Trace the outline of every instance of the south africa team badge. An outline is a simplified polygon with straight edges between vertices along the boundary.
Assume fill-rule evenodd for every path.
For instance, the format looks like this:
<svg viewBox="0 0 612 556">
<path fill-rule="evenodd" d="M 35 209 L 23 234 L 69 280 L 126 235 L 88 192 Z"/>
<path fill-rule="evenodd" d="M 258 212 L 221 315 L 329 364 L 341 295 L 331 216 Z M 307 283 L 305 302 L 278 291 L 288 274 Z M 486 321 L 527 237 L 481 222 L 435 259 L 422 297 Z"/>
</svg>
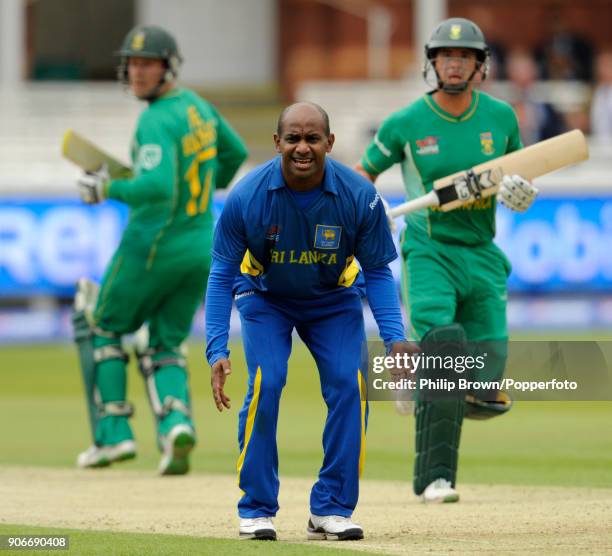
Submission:
<svg viewBox="0 0 612 556">
<path fill-rule="evenodd" d="M 320 249 L 337 249 L 339 248 L 342 229 L 340 226 L 334 226 L 317 224 L 315 230 L 315 238 L 314 247 Z"/>
<path fill-rule="evenodd" d="M 138 32 L 133 37 L 131 45 L 132 49 L 137 50 L 142 50 L 144 46 L 145 40 L 145 36 L 144 32 Z"/>
<path fill-rule="evenodd" d="M 461 39 L 462 31 L 461 25 L 457 24 L 453 24 L 451 27 L 449 37 L 450 39 L 457 40 Z"/>
<path fill-rule="evenodd" d="M 489 156 L 495 153 L 493 137 L 491 132 L 485 132 L 480 134 L 481 149 L 482 153 Z"/>
</svg>

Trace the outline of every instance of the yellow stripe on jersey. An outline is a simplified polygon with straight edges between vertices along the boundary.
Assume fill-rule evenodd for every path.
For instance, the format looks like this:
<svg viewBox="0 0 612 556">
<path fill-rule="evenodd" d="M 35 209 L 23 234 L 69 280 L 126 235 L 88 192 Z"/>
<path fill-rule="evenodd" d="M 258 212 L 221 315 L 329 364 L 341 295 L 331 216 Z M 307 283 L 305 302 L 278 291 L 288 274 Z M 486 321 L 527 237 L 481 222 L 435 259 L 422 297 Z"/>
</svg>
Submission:
<svg viewBox="0 0 612 556">
<path fill-rule="evenodd" d="M 365 462 L 366 450 L 366 415 L 367 401 L 365 379 L 358 368 L 358 381 L 360 397 L 361 415 L 361 436 L 359 462 L 359 476 L 361 478 Z"/>
<path fill-rule="evenodd" d="M 203 162 L 211 159 L 217 156 L 217 148 L 215 147 L 210 147 L 202 151 L 197 155 L 197 159 L 199 162 Z"/>
<path fill-rule="evenodd" d="M 120 268 L 122 266 L 124 257 L 122 255 L 117 257 L 107 271 L 109 277 L 105 282 L 102 289 L 99 294 L 97 306 L 94 312 L 94 324 L 98 326 L 99 319 L 104 310 L 107 300 L 108 292 L 112 283 L 113 283 Z"/>
<path fill-rule="evenodd" d="M 200 152 L 193 160 L 186 172 L 184 178 L 188 182 L 191 195 L 186 207 L 186 211 L 189 216 L 194 216 L 207 210 L 209 201 L 212 178 L 212 168 L 209 168 L 206 174 L 204 188 L 200 180 L 200 165 L 205 162 L 212 159 L 217 155 L 217 151 L 216 147 L 210 147 Z M 201 194 L 199 210 L 198 208 L 198 198 Z"/>
<path fill-rule="evenodd" d="M 240 271 L 244 274 L 248 274 L 252 276 L 257 276 L 261 275 L 264 271 L 263 265 L 261 265 L 247 249 L 244 256 L 240 266 Z"/>
<path fill-rule="evenodd" d="M 213 169 L 209 168 L 206 173 L 203 192 L 201 198 L 199 212 L 202 213 L 207 210 L 210 197 L 211 186 L 212 184 Z"/>
<path fill-rule="evenodd" d="M 373 174 L 377 175 L 383 172 L 377 168 L 369 159 L 366 153 L 364 153 L 361 161 L 364 168 L 369 174 Z M 369 170 L 371 169 L 372 171 Z"/>
<path fill-rule="evenodd" d="M 262 375 L 260 366 L 257 370 L 254 382 L 253 392 L 253 396 L 249 405 L 245 427 L 244 445 L 237 462 L 238 484 L 240 486 L 240 476 L 241 472 L 252 433 L 257 410 L 261 384 L 261 379 Z"/>
<path fill-rule="evenodd" d="M 346 259 L 346 263 L 345 267 L 338 280 L 338 285 L 343 286 L 347 288 L 351 286 L 355 281 L 358 275 L 360 270 L 357 264 L 353 255 L 352 255 Z"/>
<path fill-rule="evenodd" d="M 475 99 L 472 107 L 467 114 L 466 114 L 462 117 L 460 121 L 466 121 L 472 117 L 476 110 L 478 106 L 480 97 L 480 93 L 477 89 L 474 92 L 475 95 Z"/>
<path fill-rule="evenodd" d="M 478 107 L 480 95 L 479 91 L 475 89 L 474 94 L 475 98 L 472 106 L 467 113 L 460 117 L 453 117 L 448 115 L 443 112 L 438 108 L 436 106 L 430 98 L 429 95 L 425 95 L 424 98 L 425 102 L 434 113 L 443 119 L 452 123 L 458 123 L 466 121 L 470 119 L 473 115 Z"/>
</svg>

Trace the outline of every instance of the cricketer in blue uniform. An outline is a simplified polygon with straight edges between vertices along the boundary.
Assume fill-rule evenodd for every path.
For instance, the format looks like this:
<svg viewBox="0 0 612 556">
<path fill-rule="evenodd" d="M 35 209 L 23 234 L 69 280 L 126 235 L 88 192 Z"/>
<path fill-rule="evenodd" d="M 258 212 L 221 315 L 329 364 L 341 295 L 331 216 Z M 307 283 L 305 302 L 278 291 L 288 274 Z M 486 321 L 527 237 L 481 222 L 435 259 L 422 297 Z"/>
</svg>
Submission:
<svg viewBox="0 0 612 556">
<path fill-rule="evenodd" d="M 381 334 L 391 352 L 407 350 L 396 288 L 388 263 L 397 257 L 381 200 L 373 185 L 349 168 L 326 157 L 333 144 L 326 113 L 319 107 L 309 103 L 296 103 L 283 111 L 275 139 L 280 156 L 254 169 L 235 186 L 228 197 L 215 232 L 212 267 L 206 300 L 207 358 L 212 367 L 213 394 L 219 410 L 230 405 L 222 387 L 230 370 L 227 345 L 232 292 L 241 317 L 242 335 L 248 368 L 248 391 L 239 416 L 239 485 L 244 493 L 238 504 L 240 518 L 274 517 L 278 509 L 278 461 L 276 434 L 280 395 L 285 384 L 293 330 L 297 331 L 316 361 L 328 414 L 323 435 L 324 461 L 310 498 L 311 516 L 351 516 L 358 499 L 358 481 L 364 461 L 367 406 L 363 392 L 367 370 L 367 353 L 361 299 L 364 286 Z"/>
</svg>

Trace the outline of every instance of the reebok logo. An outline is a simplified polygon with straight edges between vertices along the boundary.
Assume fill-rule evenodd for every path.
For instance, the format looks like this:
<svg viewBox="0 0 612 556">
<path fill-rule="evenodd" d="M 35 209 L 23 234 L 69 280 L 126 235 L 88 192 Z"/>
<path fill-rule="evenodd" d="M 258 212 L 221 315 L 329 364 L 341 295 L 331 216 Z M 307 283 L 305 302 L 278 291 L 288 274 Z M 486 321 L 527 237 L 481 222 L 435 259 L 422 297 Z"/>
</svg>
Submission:
<svg viewBox="0 0 612 556">
<path fill-rule="evenodd" d="M 236 301 L 244 297 L 250 296 L 255 294 L 255 291 L 253 290 L 249 290 L 235 295 L 234 297 L 234 301 Z"/>
</svg>

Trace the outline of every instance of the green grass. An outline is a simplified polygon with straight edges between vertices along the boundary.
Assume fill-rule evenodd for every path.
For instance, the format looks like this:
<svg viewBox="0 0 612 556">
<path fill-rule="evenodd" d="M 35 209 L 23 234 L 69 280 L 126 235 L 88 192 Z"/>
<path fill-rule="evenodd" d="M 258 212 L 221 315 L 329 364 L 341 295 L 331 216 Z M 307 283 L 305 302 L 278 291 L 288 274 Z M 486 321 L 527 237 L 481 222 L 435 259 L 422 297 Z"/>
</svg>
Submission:
<svg viewBox="0 0 612 556">
<path fill-rule="evenodd" d="M 0 535 L 69 535 L 69 551 L 52 551 L 53 554 L 69 554 L 115 556 L 125 555 L 134 556 L 150 556 L 161 555 L 168 556 L 193 554 L 219 556 L 240 554 L 242 556 L 283 554 L 283 556 L 314 555 L 354 556 L 374 553 L 354 550 L 337 549 L 310 544 L 290 543 L 255 542 L 174 535 L 85 531 L 68 529 L 35 527 L 20 525 L 0 524 Z M 41 554 L 41 551 L 16 550 L 2 550 L 2 554 L 11 554 L 28 555 Z"/>
<path fill-rule="evenodd" d="M 608 430 L 612 417 L 612 402 L 518 402 L 508 415 L 486 422 L 466 421 L 463 432 L 459 471 L 460 482 L 607 487 L 612 487 L 612 446 Z M 44 466 L 73 466 L 76 454 L 90 443 L 84 400 L 76 355 L 70 344 L 45 346 L 0 347 L 0 437 L 2 441 L 0 464 Z M 278 438 L 281 475 L 315 477 L 322 459 L 321 436 L 325 415 L 316 367 L 302 344 L 296 342 L 290 364 L 288 380 L 281 404 Z M 194 408 L 199 444 L 192 459 L 194 472 L 233 473 L 237 456 L 237 415 L 246 386 L 245 362 L 239 346 L 235 345 L 232 357 L 234 369 L 227 387 L 233 405 L 230 411 L 219 414 L 214 407 L 209 387 L 209 370 L 204 364 L 202 344 L 192 344 L 190 358 L 191 382 L 194 395 Z M 365 478 L 405 480 L 407 489 L 412 476 L 414 432 L 414 418 L 397 416 L 390 402 L 372 402 L 370 410 Z M 159 458 L 154 439 L 153 421 L 139 374 L 132 366 L 129 375 L 129 396 L 137 408 L 133 423 L 139 446 L 139 458 L 122 465 L 124 469 L 155 470 Z"/>
</svg>

